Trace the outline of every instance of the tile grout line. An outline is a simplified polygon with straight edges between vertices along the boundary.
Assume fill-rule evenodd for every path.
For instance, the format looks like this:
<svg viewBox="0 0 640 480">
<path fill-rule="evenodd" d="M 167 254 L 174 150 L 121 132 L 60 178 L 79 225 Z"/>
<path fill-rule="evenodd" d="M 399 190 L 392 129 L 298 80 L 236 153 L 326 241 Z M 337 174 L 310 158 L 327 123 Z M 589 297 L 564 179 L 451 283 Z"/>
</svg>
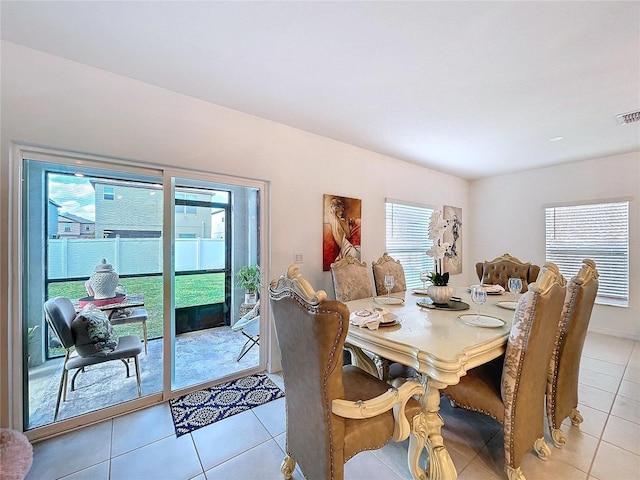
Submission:
<svg viewBox="0 0 640 480">
<path fill-rule="evenodd" d="M 618 386 L 614 395 L 614 398 L 608 413 L 603 427 L 597 443 L 595 451 L 590 463 L 589 468 L 587 472 L 587 478 L 591 477 L 594 464 L 602 443 L 604 441 L 603 438 L 605 434 L 607 426 L 617 399 L 620 388 L 626 371 L 628 367 L 631 356 L 635 347 L 631 349 L 631 350 L 627 358 L 627 360 L 624 366 L 623 374 L 618 384 Z M 617 447 L 625 451 L 627 450 L 620 447 Z"/>
</svg>

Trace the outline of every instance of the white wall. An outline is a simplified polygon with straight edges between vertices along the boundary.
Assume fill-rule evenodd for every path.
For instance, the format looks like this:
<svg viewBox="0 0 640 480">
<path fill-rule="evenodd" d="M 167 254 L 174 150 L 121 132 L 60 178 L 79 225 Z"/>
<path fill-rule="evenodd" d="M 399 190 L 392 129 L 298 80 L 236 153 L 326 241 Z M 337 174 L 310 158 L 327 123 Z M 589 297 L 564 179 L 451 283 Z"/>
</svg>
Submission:
<svg viewBox="0 0 640 480">
<path fill-rule="evenodd" d="M 591 318 L 590 330 L 640 340 L 640 297 L 637 293 L 640 288 L 640 162 L 640 152 L 625 154 L 533 170 L 474 181 L 470 185 L 470 213 L 467 217 L 468 231 L 473 232 L 473 238 L 468 251 L 473 258 L 488 260 L 507 252 L 523 260 L 542 265 L 545 260 L 545 225 L 544 206 L 556 203 L 615 199 L 623 197 L 632 197 L 630 204 L 630 308 L 624 308 L 596 305 Z"/>
<path fill-rule="evenodd" d="M 0 365 L 9 365 L 8 287 L 19 279 L 10 277 L 8 242 L 11 229 L 8 206 L 10 141 L 16 141 L 164 165 L 270 181 L 270 278 L 278 277 L 293 260 L 294 253 L 302 253 L 306 262 L 300 268 L 315 286 L 332 292 L 330 274 L 321 271 L 322 195 L 328 193 L 363 199 L 362 258 L 369 263 L 384 251 L 384 197 L 388 197 L 437 206 L 448 205 L 463 207 L 463 274 L 453 278 L 453 285 L 467 285 L 475 279 L 474 263 L 506 252 L 540 264 L 544 262 L 544 225 L 542 205 L 554 202 L 631 196 L 631 308 L 595 307 L 591 329 L 639 339 L 640 297 L 634 294 L 640 286 L 639 235 L 640 161 L 638 153 L 502 176 L 469 183 L 463 180 L 282 125 L 2 41 L 1 48 L 0 251 Z M 8 425 L 8 384 L 6 367 L 0 370 L 0 425 Z"/>
<path fill-rule="evenodd" d="M 9 280 L 7 243 L 9 238 L 8 197 L 8 166 L 11 140 L 39 145 L 197 170 L 265 180 L 270 183 L 270 278 L 278 277 L 294 259 L 294 253 L 302 253 L 305 259 L 300 271 L 317 287 L 332 292 L 330 274 L 322 271 L 322 196 L 326 193 L 362 199 L 362 257 L 369 264 L 385 250 L 384 197 L 424 203 L 439 207 L 445 204 L 461 207 L 466 220 L 468 182 L 460 179 L 279 124 L 6 42 L 2 42 L 1 75 L 2 107 L 0 185 L 0 363 L 6 366 L 8 356 L 7 287 Z M 465 273 L 454 278 L 454 284 L 466 285 L 471 256 L 465 255 Z M 0 404 L 6 405 L 6 369 L 2 369 Z M 6 425 L 7 414 L 4 406 L 0 412 L 0 424 Z"/>
</svg>

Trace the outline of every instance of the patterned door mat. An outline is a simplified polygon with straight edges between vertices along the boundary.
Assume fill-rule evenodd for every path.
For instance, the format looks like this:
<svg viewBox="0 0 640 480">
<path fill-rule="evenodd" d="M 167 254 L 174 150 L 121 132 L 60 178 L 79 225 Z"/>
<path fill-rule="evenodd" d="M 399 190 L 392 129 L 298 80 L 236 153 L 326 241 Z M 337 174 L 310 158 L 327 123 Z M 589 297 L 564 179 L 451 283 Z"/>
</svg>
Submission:
<svg viewBox="0 0 640 480">
<path fill-rule="evenodd" d="M 188 433 L 221 420 L 284 396 L 284 392 L 264 374 L 257 374 L 221 384 L 204 390 L 197 391 L 169 401 L 177 437 Z"/>
</svg>

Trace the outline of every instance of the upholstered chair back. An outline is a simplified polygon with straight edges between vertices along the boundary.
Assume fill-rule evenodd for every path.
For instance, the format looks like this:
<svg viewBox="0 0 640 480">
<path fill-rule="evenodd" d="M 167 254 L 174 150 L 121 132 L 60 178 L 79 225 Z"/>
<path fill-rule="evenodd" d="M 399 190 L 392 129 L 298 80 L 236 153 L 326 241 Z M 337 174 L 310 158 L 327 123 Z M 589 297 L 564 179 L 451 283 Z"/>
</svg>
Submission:
<svg viewBox="0 0 640 480">
<path fill-rule="evenodd" d="M 330 265 L 331 270 L 336 301 L 337 300 L 344 302 L 373 296 L 373 290 L 369 270 L 366 264 L 353 257 L 346 257 Z"/>
<path fill-rule="evenodd" d="M 382 295 L 388 293 L 384 285 L 384 277 L 389 274 L 394 276 L 395 281 L 394 286 L 391 290 L 391 293 L 406 291 L 406 282 L 404 269 L 400 262 L 394 259 L 385 252 L 380 258 L 372 263 L 373 276 L 377 295 Z"/>
<path fill-rule="evenodd" d="M 552 353 L 555 335 L 558 326 L 566 292 L 566 283 L 554 263 L 546 263 L 541 277 L 523 297 L 518 303 L 506 350 L 501 385 L 501 394 L 505 409 L 504 429 L 505 433 L 505 463 L 514 468 L 518 467 L 524 454 L 528 452 L 537 439 L 544 437 L 542 417 L 544 417 L 544 400 L 548 363 Z"/>
<path fill-rule="evenodd" d="M 524 454 L 534 448 L 542 459 L 551 453 L 544 440 L 543 426 L 544 404 L 548 364 L 552 351 L 566 292 L 566 283 L 555 264 L 546 263 L 537 279 L 520 299 L 517 305 L 504 356 L 493 361 L 470 370 L 456 385 L 449 386 L 442 392 L 460 407 L 482 412 L 494 418 L 504 426 L 505 467 L 509 478 L 521 478 L 520 464 Z"/>
<path fill-rule="evenodd" d="M 580 361 L 589 323 L 599 284 L 598 279 L 598 273 L 595 262 L 589 259 L 584 259 L 582 267 L 578 274 L 572 278 L 568 285 L 560 323 L 555 342 L 554 351 L 549 366 L 547 386 L 547 416 L 554 444 L 559 447 L 565 443 L 560 427 L 563 420 L 569 416 L 573 425 L 579 425 L 583 420 L 577 408 L 578 402 L 578 380 Z"/>
<path fill-rule="evenodd" d="M 508 282 L 509 278 L 521 278 L 523 286 L 522 292 L 526 292 L 528 288 L 528 284 L 535 282 L 540 271 L 540 267 L 534 264 L 529 263 L 525 263 L 507 253 L 490 261 L 480 262 L 476 263 L 476 271 L 479 281 L 484 284 L 500 285 L 508 291 Z"/>
<path fill-rule="evenodd" d="M 76 316 L 76 311 L 70 299 L 63 297 L 57 297 L 44 303 L 45 317 L 48 324 L 52 329 L 65 349 L 70 349 L 75 343 L 71 327 L 73 321 Z"/>
<path fill-rule="evenodd" d="M 348 328 L 349 311 L 341 302 L 327 301 L 325 292 L 317 291 L 312 301 L 294 292 L 280 298 L 272 294 L 270 299 L 281 356 L 287 402 L 287 449 L 300 465 L 306 466 L 304 472 L 307 478 L 331 478 L 332 455 L 339 466 L 343 465 L 344 419 L 331 414 L 331 407 L 333 398 L 345 398 L 342 380 L 343 346 Z"/>
<path fill-rule="evenodd" d="M 424 394 L 424 385 L 415 381 L 408 381 L 395 389 L 385 382 L 352 365 L 342 366 L 342 351 L 348 329 L 349 311 L 344 302 L 327 300 L 325 291 L 315 291 L 299 272 L 297 265 L 291 265 L 283 276 L 270 284 L 269 295 L 281 357 L 286 397 L 287 424 L 286 439 L 286 455 L 281 468 L 285 478 L 290 478 L 297 462 L 306 479 L 344 480 L 343 464 L 359 452 L 381 448 L 392 439 L 402 441 L 411 435 L 410 444 L 415 446 L 409 467 L 416 470 L 415 479 L 421 475 L 417 470 L 419 458 L 424 442 L 426 423 L 421 406 L 414 396 Z"/>
</svg>

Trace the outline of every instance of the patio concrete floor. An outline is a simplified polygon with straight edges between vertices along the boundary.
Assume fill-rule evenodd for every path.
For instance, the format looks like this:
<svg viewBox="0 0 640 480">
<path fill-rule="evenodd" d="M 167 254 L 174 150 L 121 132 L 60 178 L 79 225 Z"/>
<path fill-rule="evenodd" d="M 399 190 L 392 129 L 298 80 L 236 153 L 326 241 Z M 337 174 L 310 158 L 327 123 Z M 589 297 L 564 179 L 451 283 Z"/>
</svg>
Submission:
<svg viewBox="0 0 640 480">
<path fill-rule="evenodd" d="M 240 332 L 234 332 L 228 327 L 219 327 L 180 335 L 175 340 L 175 389 L 223 378 L 257 366 L 259 361 L 259 350 L 257 346 L 251 349 L 240 361 L 236 359 L 246 339 Z M 61 402 L 58 420 L 64 419 L 111 406 L 137 398 L 137 389 L 133 362 L 129 363 L 130 376 L 126 377 L 126 367 L 121 361 L 111 361 L 89 367 L 76 378 L 75 391 L 70 392 L 72 371 L 69 377 L 66 402 Z M 56 358 L 29 370 L 29 429 L 52 423 L 59 384 L 62 373 L 63 358 Z M 162 338 L 148 341 L 148 355 L 143 353 L 139 356 L 141 376 L 142 396 L 162 391 L 162 357 L 163 343 Z"/>
</svg>

